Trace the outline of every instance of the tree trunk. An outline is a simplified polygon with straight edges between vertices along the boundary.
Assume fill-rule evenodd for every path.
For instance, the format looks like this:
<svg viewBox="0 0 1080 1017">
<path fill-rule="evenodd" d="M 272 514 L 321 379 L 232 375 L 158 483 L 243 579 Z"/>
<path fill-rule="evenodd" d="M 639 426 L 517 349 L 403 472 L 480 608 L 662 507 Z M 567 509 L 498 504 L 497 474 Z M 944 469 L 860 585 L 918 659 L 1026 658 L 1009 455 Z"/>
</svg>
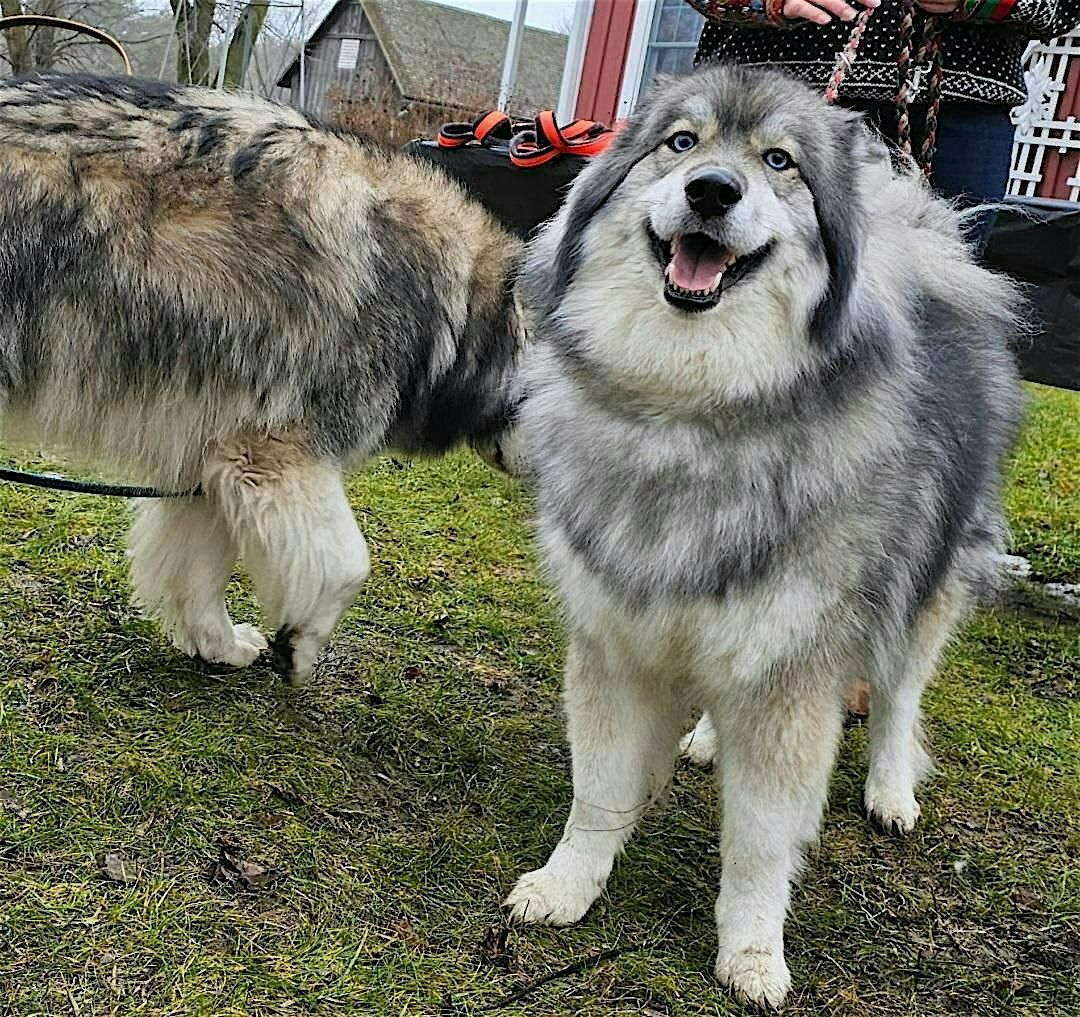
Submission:
<svg viewBox="0 0 1080 1017">
<path fill-rule="evenodd" d="M 6 38 L 8 58 L 12 67 L 12 74 L 17 75 L 28 74 L 34 70 L 33 56 L 29 47 L 26 28 L 20 27 L 6 29 L 3 34 Z M 20 0 L 0 0 L 0 11 L 5 18 L 23 14 Z"/>
<path fill-rule="evenodd" d="M 247 69 L 258 35 L 268 14 L 269 4 L 266 0 L 251 0 L 243 10 L 238 20 L 227 51 L 224 81 L 225 88 L 234 89 L 243 87 Z"/>
<path fill-rule="evenodd" d="M 209 48 L 215 5 L 214 0 L 170 0 L 175 14 L 179 8 L 179 14 L 176 19 L 177 49 L 176 69 L 178 82 L 201 85 L 209 84 L 210 64 Z"/>
<path fill-rule="evenodd" d="M 47 71 L 54 68 L 56 61 L 56 29 L 47 25 L 40 25 L 35 28 L 32 38 L 33 57 L 36 71 Z M 35 6 L 34 13 L 55 17 L 60 16 L 59 3 L 55 0 L 45 0 Z"/>
</svg>

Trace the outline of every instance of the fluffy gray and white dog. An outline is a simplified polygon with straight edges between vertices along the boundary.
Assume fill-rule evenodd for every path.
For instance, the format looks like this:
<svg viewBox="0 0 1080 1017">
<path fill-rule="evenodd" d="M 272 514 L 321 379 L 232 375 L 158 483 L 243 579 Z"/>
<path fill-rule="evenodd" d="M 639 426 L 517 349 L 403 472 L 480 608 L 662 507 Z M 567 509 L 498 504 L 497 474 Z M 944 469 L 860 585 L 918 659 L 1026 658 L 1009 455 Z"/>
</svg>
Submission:
<svg viewBox="0 0 1080 1017">
<path fill-rule="evenodd" d="M 910 831 L 919 813 L 914 790 L 927 762 L 919 731 L 919 699 L 950 635 L 979 591 L 994 580 L 1005 533 L 998 499 L 1002 459 L 1019 417 L 1019 386 L 1008 346 L 1022 306 L 1015 286 L 976 265 L 962 235 L 960 214 L 927 189 L 918 174 L 897 169 L 861 121 L 780 74 L 719 66 L 658 87 L 606 151 L 577 179 L 564 209 L 534 244 L 524 272 L 537 343 L 529 355 L 520 436 L 537 488 L 539 541 L 564 605 L 569 638 L 564 697 L 573 762 L 574 796 L 564 834 L 545 866 L 521 877 L 506 903 L 520 921 L 566 925 L 580 919 L 598 897 L 638 818 L 668 785 L 685 716 L 694 706 L 708 710 L 692 746 L 718 766 L 723 806 L 723 871 L 716 911 L 719 939 L 717 978 L 751 1000 L 778 1005 L 790 990 L 782 934 L 792 881 L 818 828 L 842 727 L 842 693 L 860 675 L 873 681 L 867 812 L 887 829 Z"/>
<path fill-rule="evenodd" d="M 342 471 L 390 446 L 410 452 L 441 452 L 463 439 L 486 439 L 500 428 L 522 334 L 512 291 L 519 244 L 457 186 L 431 167 L 312 124 L 298 112 L 241 96 L 129 79 L 50 76 L 0 84 L 0 423 L 4 437 L 65 446 L 83 458 L 113 464 L 141 482 L 183 490 L 202 484 L 205 497 L 140 503 L 130 541 L 134 594 L 184 652 L 241 667 L 268 645 L 255 628 L 231 623 L 222 595 L 239 553 L 274 628 L 277 664 L 295 682 L 307 679 L 315 656 L 368 574 L 370 558 L 343 491 Z"/>
</svg>

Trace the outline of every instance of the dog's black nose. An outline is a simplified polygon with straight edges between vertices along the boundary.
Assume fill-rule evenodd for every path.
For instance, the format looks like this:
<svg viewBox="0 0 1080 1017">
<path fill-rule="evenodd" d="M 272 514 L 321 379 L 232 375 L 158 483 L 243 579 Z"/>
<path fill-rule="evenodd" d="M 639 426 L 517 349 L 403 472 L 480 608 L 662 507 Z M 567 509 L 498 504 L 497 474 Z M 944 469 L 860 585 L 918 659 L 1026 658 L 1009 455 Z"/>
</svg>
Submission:
<svg viewBox="0 0 1080 1017">
<path fill-rule="evenodd" d="M 741 182 L 736 175 L 725 170 L 715 169 L 700 173 L 689 180 L 685 186 L 686 197 L 692 210 L 705 217 L 712 217 L 722 215 L 742 198 L 743 190 Z"/>
</svg>

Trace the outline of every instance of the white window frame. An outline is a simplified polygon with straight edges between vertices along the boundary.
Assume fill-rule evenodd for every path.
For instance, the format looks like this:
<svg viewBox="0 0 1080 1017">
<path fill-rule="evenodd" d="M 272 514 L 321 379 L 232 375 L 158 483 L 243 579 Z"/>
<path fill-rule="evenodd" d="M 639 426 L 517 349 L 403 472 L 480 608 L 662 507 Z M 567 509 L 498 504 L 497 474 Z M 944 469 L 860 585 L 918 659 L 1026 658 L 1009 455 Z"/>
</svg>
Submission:
<svg viewBox="0 0 1080 1017">
<path fill-rule="evenodd" d="M 619 120 L 628 117 L 636 105 L 641 93 L 650 34 L 660 0 L 637 0 L 633 24 L 625 62 L 616 116 Z"/>
<path fill-rule="evenodd" d="M 574 9 L 574 15 L 569 35 L 561 83 L 557 114 L 558 122 L 564 124 L 574 119 L 576 111 L 585 56 L 594 6 L 594 0 L 577 0 Z"/>
</svg>

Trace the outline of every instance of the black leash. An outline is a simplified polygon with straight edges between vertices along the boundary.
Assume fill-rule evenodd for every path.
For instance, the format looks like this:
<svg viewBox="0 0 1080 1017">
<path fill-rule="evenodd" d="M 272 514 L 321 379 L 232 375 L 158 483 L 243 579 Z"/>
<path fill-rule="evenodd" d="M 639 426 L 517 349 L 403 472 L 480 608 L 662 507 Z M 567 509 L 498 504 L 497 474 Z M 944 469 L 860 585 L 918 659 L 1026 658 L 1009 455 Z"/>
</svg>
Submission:
<svg viewBox="0 0 1080 1017">
<path fill-rule="evenodd" d="M 15 484 L 36 487 L 51 490 L 92 495 L 139 499 L 195 497 L 203 494 L 201 485 L 186 491 L 163 491 L 150 487 L 115 485 L 73 480 L 53 474 L 40 474 L 14 470 L 0 467 L 0 480 Z"/>
</svg>

